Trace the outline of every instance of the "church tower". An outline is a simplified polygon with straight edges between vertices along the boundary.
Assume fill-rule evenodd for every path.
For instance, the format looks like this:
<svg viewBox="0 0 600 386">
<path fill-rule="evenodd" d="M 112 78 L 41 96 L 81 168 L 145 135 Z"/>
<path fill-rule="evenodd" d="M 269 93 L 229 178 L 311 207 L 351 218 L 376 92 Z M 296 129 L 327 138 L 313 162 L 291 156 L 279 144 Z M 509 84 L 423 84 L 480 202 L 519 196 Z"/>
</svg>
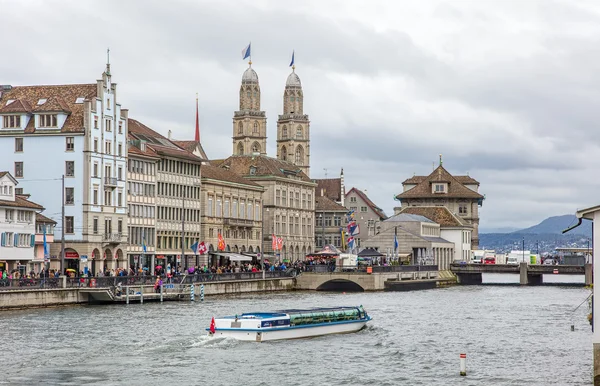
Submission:
<svg viewBox="0 0 600 386">
<path fill-rule="evenodd" d="M 264 111 L 260 111 L 260 88 L 257 74 L 251 66 L 252 62 L 249 62 L 249 68 L 244 72 L 240 89 L 239 104 L 239 111 L 234 111 L 233 124 L 233 155 L 250 155 L 256 153 L 266 156 L 266 142 L 267 138 L 266 131 L 266 115 Z"/>
<path fill-rule="evenodd" d="M 277 124 L 277 158 L 291 162 L 300 168 L 305 174 L 309 176 L 310 161 L 310 122 L 308 116 L 303 113 L 303 93 L 300 79 L 295 72 L 295 66 L 292 66 L 293 70 L 287 79 L 283 99 L 283 114 L 279 116 Z"/>
</svg>

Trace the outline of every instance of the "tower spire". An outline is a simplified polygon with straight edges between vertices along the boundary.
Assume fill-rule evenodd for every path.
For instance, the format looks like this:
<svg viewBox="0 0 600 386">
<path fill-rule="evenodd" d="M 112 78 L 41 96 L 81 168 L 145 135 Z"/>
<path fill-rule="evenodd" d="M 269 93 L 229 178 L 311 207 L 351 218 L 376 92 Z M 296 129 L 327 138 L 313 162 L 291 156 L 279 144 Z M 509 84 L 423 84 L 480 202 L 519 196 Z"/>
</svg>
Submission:
<svg viewBox="0 0 600 386">
<path fill-rule="evenodd" d="M 198 97 L 198 93 L 196 93 L 196 121 L 195 136 L 195 140 L 198 144 L 200 141 L 200 137 L 199 120 L 199 116 Z"/>
<path fill-rule="evenodd" d="M 106 71 L 107 75 L 110 75 L 110 48 L 107 48 L 107 58 Z"/>
</svg>

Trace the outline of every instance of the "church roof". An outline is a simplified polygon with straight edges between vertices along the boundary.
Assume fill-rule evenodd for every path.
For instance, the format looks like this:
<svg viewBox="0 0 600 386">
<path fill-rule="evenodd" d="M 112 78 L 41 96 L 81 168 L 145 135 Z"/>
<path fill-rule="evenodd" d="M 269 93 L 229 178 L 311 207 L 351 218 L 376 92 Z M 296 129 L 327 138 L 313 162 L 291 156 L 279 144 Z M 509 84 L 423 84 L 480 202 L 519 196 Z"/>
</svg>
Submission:
<svg viewBox="0 0 600 386">
<path fill-rule="evenodd" d="M 258 76 L 254 69 L 250 67 L 244 71 L 242 78 L 242 83 L 258 83 Z"/>
<path fill-rule="evenodd" d="M 299 76 L 293 71 L 288 77 L 286 83 L 286 87 L 301 87 L 301 82 Z"/>
<path fill-rule="evenodd" d="M 400 213 L 419 215 L 427 218 L 437 223 L 443 227 L 457 227 L 466 226 L 462 220 L 458 217 L 451 213 L 446 207 L 440 206 L 411 206 L 402 209 Z"/>
<path fill-rule="evenodd" d="M 397 199 L 416 198 L 430 198 L 434 197 L 439 198 L 468 198 L 479 199 L 484 197 L 482 195 L 466 187 L 457 178 L 453 176 L 440 164 L 430 175 L 422 179 L 416 183 L 416 186 L 396 196 Z M 437 182 L 438 183 L 448 183 L 448 189 L 446 193 L 434 193 L 432 190 L 432 184 Z M 406 180 L 403 184 L 407 184 Z"/>
<path fill-rule="evenodd" d="M 312 180 L 297 166 L 290 162 L 262 155 L 234 155 L 222 160 L 215 160 L 211 161 L 211 165 L 222 167 L 227 167 L 234 173 L 247 177 L 261 177 L 270 176 L 286 178 L 292 176 L 300 180 L 306 182 L 312 182 Z"/>
</svg>

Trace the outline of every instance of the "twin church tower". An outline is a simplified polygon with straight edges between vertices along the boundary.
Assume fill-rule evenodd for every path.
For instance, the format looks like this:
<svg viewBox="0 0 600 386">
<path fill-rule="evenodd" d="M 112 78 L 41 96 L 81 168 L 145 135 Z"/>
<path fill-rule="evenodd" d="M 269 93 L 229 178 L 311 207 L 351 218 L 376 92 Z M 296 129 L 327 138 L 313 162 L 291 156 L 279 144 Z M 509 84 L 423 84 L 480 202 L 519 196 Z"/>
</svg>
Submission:
<svg viewBox="0 0 600 386">
<path fill-rule="evenodd" d="M 278 116 L 277 127 L 277 159 L 289 162 L 297 166 L 309 177 L 310 159 L 310 124 L 308 116 L 303 113 L 303 93 L 300 79 L 295 72 L 295 66 L 292 66 L 293 72 L 288 76 L 283 96 L 283 114 Z M 243 73 L 239 99 L 240 101 L 239 110 L 234 112 L 233 123 L 233 155 L 250 155 L 255 154 L 266 155 L 267 143 L 267 121 L 265 111 L 261 111 L 260 101 L 261 97 L 258 76 L 249 62 L 249 68 Z"/>
</svg>

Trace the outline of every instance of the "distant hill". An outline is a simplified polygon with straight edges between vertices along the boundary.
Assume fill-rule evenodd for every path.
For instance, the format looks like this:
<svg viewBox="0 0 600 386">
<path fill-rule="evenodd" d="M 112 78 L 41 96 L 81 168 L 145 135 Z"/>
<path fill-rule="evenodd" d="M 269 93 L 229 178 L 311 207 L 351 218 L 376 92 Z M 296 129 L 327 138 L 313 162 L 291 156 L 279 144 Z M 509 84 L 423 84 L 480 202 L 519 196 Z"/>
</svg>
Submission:
<svg viewBox="0 0 600 386">
<path fill-rule="evenodd" d="M 523 240 L 525 241 L 525 249 L 528 250 L 553 253 L 556 247 L 589 247 L 592 234 L 592 222 L 585 219 L 580 226 L 563 235 L 562 231 L 578 223 L 578 221 L 575 215 L 551 216 L 536 225 L 528 228 L 507 233 L 498 232 L 492 233 L 480 233 L 480 248 L 494 250 L 497 252 L 506 252 L 522 248 Z"/>
<path fill-rule="evenodd" d="M 566 214 L 566 215 L 549 217 L 538 224 L 531 227 L 513 232 L 511 233 L 528 234 L 562 234 L 562 231 L 578 223 L 578 221 L 575 215 Z M 579 234 L 591 237 L 592 229 L 592 222 L 590 221 L 584 220 L 582 224 L 568 233 Z"/>
</svg>

